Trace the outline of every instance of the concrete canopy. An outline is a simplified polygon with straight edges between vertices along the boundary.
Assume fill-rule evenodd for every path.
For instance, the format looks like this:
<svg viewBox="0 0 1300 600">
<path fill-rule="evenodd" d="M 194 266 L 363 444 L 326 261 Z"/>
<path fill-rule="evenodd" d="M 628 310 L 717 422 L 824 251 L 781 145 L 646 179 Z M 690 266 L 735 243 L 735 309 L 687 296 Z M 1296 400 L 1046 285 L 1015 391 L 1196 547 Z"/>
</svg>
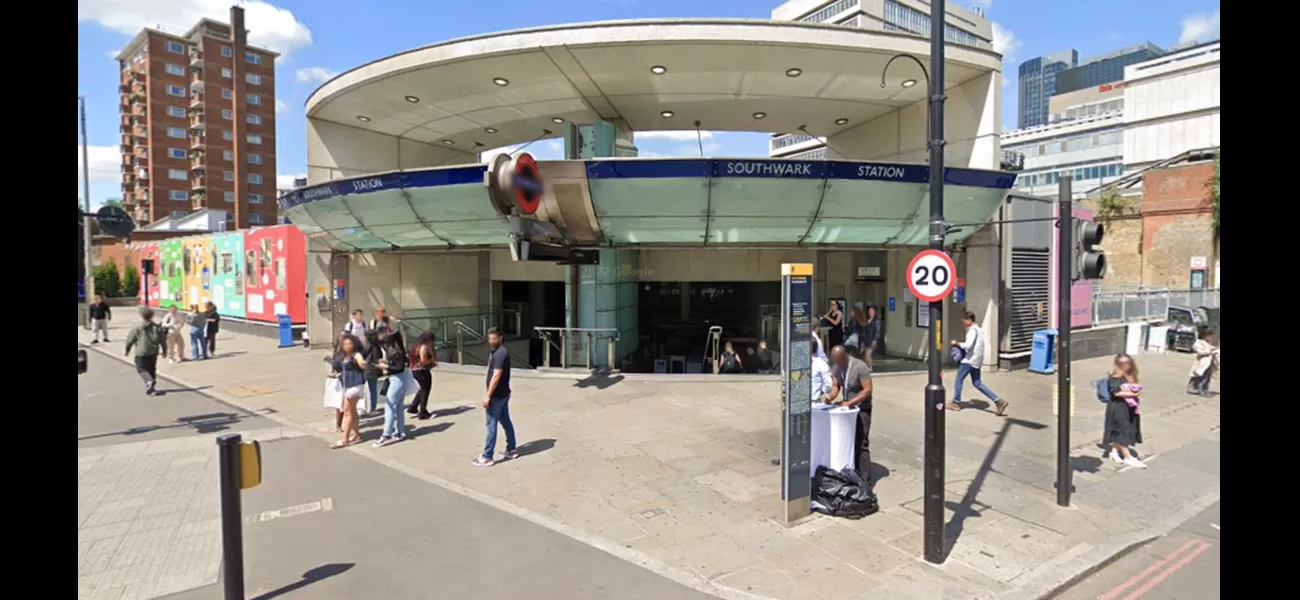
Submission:
<svg viewBox="0 0 1300 600">
<path fill-rule="evenodd" d="M 816 136 L 831 137 L 925 100 L 925 76 L 913 61 L 896 61 L 883 88 L 880 77 L 886 62 L 897 53 L 910 54 L 928 64 L 928 40 L 912 35 L 819 24 L 714 19 L 613 21 L 536 28 L 473 36 L 431 45 L 375 61 L 334 77 L 315 91 L 305 103 L 309 126 L 309 176 L 313 182 L 363 174 L 371 161 L 348 159 L 339 137 L 365 137 L 364 132 L 413 144 L 407 156 L 374 171 L 476 161 L 472 155 L 482 149 L 526 142 L 560 131 L 557 120 L 579 123 L 621 119 L 634 131 L 693 129 L 696 120 L 706 130 L 792 132 L 804 127 Z M 947 89 L 1000 70 L 1000 55 L 990 51 L 949 43 L 946 51 Z M 330 163 L 333 173 L 311 172 L 312 162 Z M 333 160 L 315 161 L 311 155 L 329 155 Z"/>
</svg>

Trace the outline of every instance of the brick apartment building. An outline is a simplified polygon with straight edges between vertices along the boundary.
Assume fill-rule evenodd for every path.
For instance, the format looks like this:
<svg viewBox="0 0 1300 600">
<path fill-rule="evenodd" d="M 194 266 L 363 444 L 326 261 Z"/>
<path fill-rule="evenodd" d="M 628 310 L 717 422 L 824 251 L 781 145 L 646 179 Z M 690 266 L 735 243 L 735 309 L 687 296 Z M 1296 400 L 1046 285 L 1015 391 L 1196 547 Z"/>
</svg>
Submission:
<svg viewBox="0 0 1300 600">
<path fill-rule="evenodd" d="M 275 113 L 274 81 L 276 53 L 244 44 L 243 11 L 237 7 L 230 12 L 239 34 L 229 25 L 204 18 L 183 35 L 144 28 L 117 56 L 121 68 L 120 106 L 122 201 L 125 208 L 140 225 L 203 210 L 225 211 L 225 226 L 229 229 L 275 224 L 277 215 Z"/>
</svg>

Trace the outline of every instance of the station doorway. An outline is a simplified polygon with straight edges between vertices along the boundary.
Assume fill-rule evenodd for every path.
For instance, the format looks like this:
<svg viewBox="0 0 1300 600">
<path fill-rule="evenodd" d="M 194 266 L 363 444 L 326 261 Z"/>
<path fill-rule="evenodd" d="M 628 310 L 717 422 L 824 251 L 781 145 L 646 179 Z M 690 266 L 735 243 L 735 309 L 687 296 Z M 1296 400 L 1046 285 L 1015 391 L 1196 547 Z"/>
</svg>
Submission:
<svg viewBox="0 0 1300 600">
<path fill-rule="evenodd" d="M 713 373 L 715 360 L 728 342 L 740 358 L 740 369 L 747 373 L 774 372 L 779 360 L 779 336 L 776 326 L 780 311 L 774 311 L 780 303 L 780 282 L 647 282 L 639 284 L 639 320 L 640 342 L 634 368 L 636 372 L 672 374 Z"/>
<path fill-rule="evenodd" d="M 501 322 L 500 326 L 509 340 L 521 345 L 527 340 L 527 358 L 529 365 L 535 368 L 544 364 L 542 338 L 535 331 L 535 327 L 565 327 L 565 284 L 561 282 L 541 281 L 501 281 Z M 559 349 L 551 348 L 553 365 L 560 364 Z M 512 353 L 516 352 L 524 356 L 523 349 L 512 349 Z"/>
</svg>

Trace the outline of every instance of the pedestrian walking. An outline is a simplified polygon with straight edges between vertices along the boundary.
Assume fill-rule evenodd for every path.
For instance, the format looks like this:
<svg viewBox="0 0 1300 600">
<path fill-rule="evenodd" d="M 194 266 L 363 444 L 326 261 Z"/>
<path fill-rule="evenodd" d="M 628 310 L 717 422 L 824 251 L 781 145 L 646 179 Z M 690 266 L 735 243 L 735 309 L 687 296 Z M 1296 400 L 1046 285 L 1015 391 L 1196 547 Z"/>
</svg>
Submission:
<svg viewBox="0 0 1300 600">
<path fill-rule="evenodd" d="M 152 309 L 144 307 L 138 311 L 142 321 L 128 333 L 125 344 L 125 354 L 130 356 L 134 350 L 133 360 L 136 371 L 144 382 L 145 394 L 151 396 L 156 393 L 157 373 L 157 360 L 160 353 L 165 357 L 166 351 L 164 346 L 165 334 L 163 329 L 153 321 L 154 313 Z"/>
<path fill-rule="evenodd" d="M 405 410 L 409 414 L 416 415 L 417 419 L 426 420 L 432 416 L 427 409 L 428 401 L 433 382 L 432 373 L 437 366 L 436 347 L 436 338 L 432 332 L 424 332 L 417 340 L 408 357 L 412 378 L 418 386 L 412 404 Z"/>
<path fill-rule="evenodd" d="M 215 356 L 216 346 L 216 338 L 219 331 L 220 323 L 220 317 L 216 305 L 210 301 L 206 303 L 204 312 L 206 319 L 205 335 L 207 348 L 207 357 Z"/>
<path fill-rule="evenodd" d="M 191 305 L 189 311 L 190 313 L 187 318 L 187 322 L 190 328 L 189 332 L 191 345 L 191 360 L 208 359 L 208 349 L 206 339 L 206 335 L 207 315 L 196 305 Z"/>
<path fill-rule="evenodd" d="M 1195 356 L 1195 360 L 1189 373 L 1189 377 L 1187 393 L 1206 397 L 1210 396 L 1210 387 L 1214 374 L 1218 370 L 1219 360 L 1219 349 L 1212 343 L 1213 331 L 1206 327 L 1199 332 L 1198 340 L 1193 344 L 1193 352 Z"/>
<path fill-rule="evenodd" d="M 488 342 L 491 349 L 487 369 L 487 387 L 482 406 L 485 410 L 486 430 L 486 442 L 483 452 L 473 460 L 475 466 L 492 466 L 498 460 L 518 458 L 516 434 L 509 410 L 509 405 L 511 398 L 511 365 L 508 352 L 504 345 L 501 331 L 494 327 L 488 330 Z M 506 432 L 506 445 L 505 450 L 498 459 L 494 459 L 498 425 Z"/>
<path fill-rule="evenodd" d="M 380 340 L 380 333 L 373 329 L 365 329 L 361 352 L 367 363 L 364 373 L 367 394 L 365 400 L 365 411 L 368 415 L 376 410 L 380 389 L 379 381 L 383 374 L 379 364 L 384 356 Z"/>
<path fill-rule="evenodd" d="M 343 327 L 342 332 L 355 337 L 360 340 L 364 338 L 367 327 L 364 321 L 364 312 L 358 309 L 351 312 L 351 319 Z"/>
<path fill-rule="evenodd" d="M 368 329 L 381 332 L 394 330 L 395 319 L 387 315 L 385 308 L 381 306 L 374 309 L 374 317 L 368 325 Z"/>
<path fill-rule="evenodd" d="M 361 342 L 354 336 L 346 335 L 339 341 L 339 352 L 334 362 L 332 376 L 340 379 L 343 390 L 343 404 L 342 439 L 329 446 L 333 449 L 342 448 L 361 441 L 358 422 L 357 405 L 365 396 L 365 370 L 368 364 L 361 351 Z"/>
<path fill-rule="evenodd" d="M 973 386 L 993 402 L 996 408 L 996 415 L 1002 416 L 1009 405 L 1008 401 L 1002 399 L 982 382 L 982 367 L 986 350 L 986 338 L 982 329 L 977 323 L 974 313 L 967 311 L 962 314 L 962 322 L 966 329 L 965 341 L 951 341 L 952 348 L 957 349 L 960 357 L 952 401 L 948 405 L 948 410 L 958 411 L 962 409 L 961 398 L 964 380 L 969 376 Z"/>
<path fill-rule="evenodd" d="M 856 460 L 856 470 L 863 480 L 870 483 L 871 457 L 869 438 L 872 419 L 872 399 L 873 389 L 871 368 L 863 361 L 850 355 L 845 346 L 837 346 L 831 350 L 832 370 L 832 390 L 826 397 L 832 404 L 859 409 L 855 426 L 855 445 L 858 450 Z"/>
<path fill-rule="evenodd" d="M 384 427 L 380 439 L 375 442 L 374 447 L 381 447 L 406 439 L 403 403 L 405 392 L 410 386 L 410 375 L 407 369 L 407 353 L 401 333 L 397 329 L 379 332 L 380 343 L 384 349 L 384 357 L 379 364 L 387 378 L 386 384 L 382 386 L 386 402 L 385 407 Z"/>
<path fill-rule="evenodd" d="M 94 297 L 94 302 L 88 306 L 88 314 L 91 324 L 93 338 L 91 343 L 96 344 L 100 343 L 102 333 L 102 342 L 109 342 L 108 331 L 108 326 L 112 316 L 111 309 L 105 301 L 103 295 L 97 294 Z"/>
<path fill-rule="evenodd" d="M 181 315 L 176 307 L 172 306 L 164 317 L 161 325 L 165 329 L 166 337 L 165 352 L 169 363 L 175 364 L 184 360 L 184 332 L 187 327 L 185 316 Z"/>
<path fill-rule="evenodd" d="M 861 344 L 862 358 L 874 371 L 874 353 L 880 337 L 880 322 L 877 316 L 877 310 L 875 306 L 867 306 L 865 313 L 865 321 L 861 326 Z"/>
<path fill-rule="evenodd" d="M 844 325 L 845 333 L 843 346 L 851 356 L 861 358 L 867 332 L 867 320 L 861 309 L 854 307 L 849 309 L 849 313 Z"/>
<path fill-rule="evenodd" d="M 1111 458 L 1116 462 L 1138 468 L 1146 468 L 1146 464 L 1132 454 L 1132 447 L 1142 442 L 1140 404 L 1140 390 L 1139 370 L 1132 356 L 1122 353 L 1115 356 L 1112 369 L 1107 379 L 1107 387 L 1110 398 L 1107 404 L 1105 414 L 1105 428 L 1103 433 L 1102 444 L 1111 448 Z"/>
<path fill-rule="evenodd" d="M 840 302 L 836 300 L 830 300 L 828 311 L 821 316 L 822 323 L 827 329 L 829 346 L 833 348 L 842 345 L 844 340 L 844 315 L 840 308 Z"/>
</svg>

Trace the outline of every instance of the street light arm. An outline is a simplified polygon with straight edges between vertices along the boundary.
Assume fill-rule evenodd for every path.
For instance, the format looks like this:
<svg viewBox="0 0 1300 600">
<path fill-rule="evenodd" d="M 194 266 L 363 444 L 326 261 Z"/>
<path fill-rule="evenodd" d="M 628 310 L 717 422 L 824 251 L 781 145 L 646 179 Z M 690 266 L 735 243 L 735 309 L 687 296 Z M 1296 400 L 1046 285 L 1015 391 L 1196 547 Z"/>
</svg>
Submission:
<svg viewBox="0 0 1300 600">
<path fill-rule="evenodd" d="M 914 56 L 909 54 L 897 54 L 890 58 L 882 70 L 881 83 L 881 89 L 887 87 L 887 82 L 886 78 L 888 70 L 894 61 L 901 58 L 911 59 L 919 67 L 925 80 L 928 94 L 930 89 L 930 80 L 928 71 L 922 62 Z"/>
</svg>

